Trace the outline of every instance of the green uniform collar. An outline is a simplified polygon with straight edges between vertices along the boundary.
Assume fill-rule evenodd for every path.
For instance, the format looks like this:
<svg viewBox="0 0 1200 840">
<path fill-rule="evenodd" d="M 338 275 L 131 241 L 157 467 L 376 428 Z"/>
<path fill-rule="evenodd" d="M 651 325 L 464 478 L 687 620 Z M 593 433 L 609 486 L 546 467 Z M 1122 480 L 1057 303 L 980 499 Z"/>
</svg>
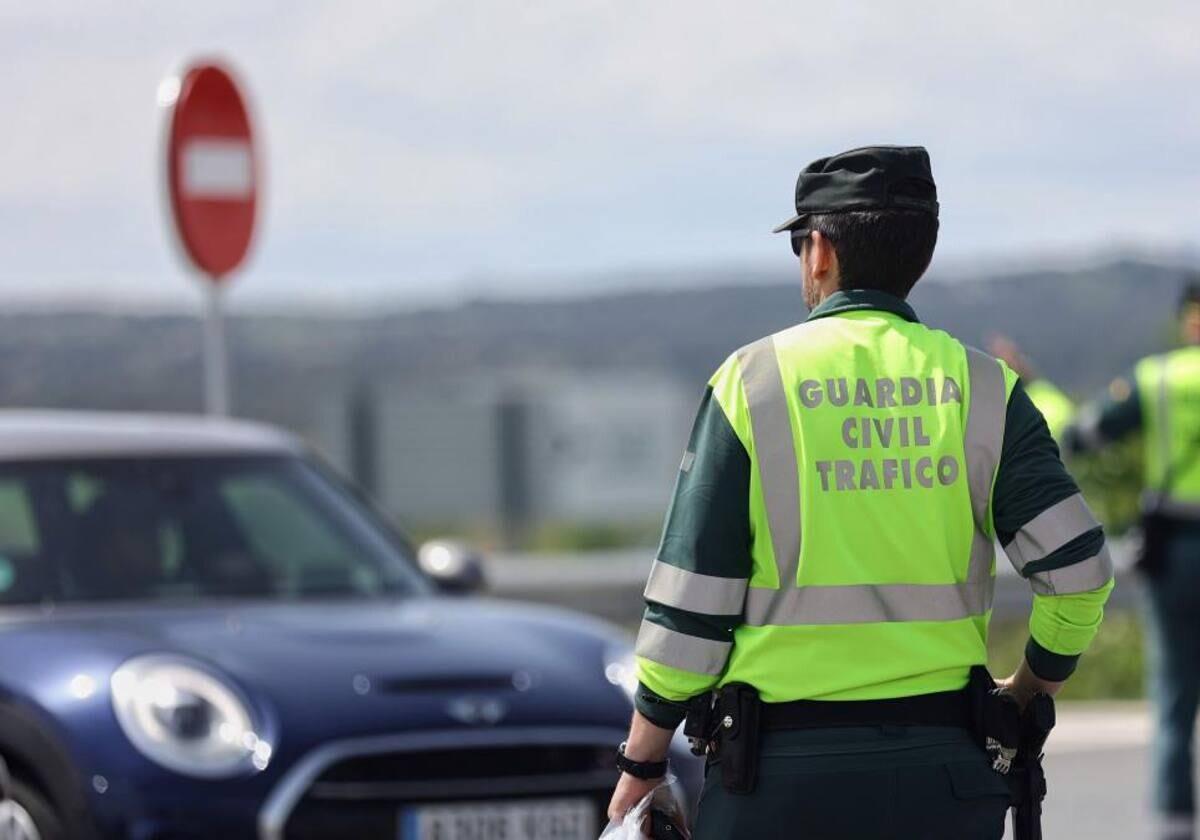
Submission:
<svg viewBox="0 0 1200 840">
<path fill-rule="evenodd" d="M 809 313 L 807 321 L 854 311 L 877 310 L 897 315 L 909 322 L 919 323 L 916 313 L 906 301 L 893 295 L 877 290 L 852 289 L 837 291 L 828 297 Z"/>
</svg>

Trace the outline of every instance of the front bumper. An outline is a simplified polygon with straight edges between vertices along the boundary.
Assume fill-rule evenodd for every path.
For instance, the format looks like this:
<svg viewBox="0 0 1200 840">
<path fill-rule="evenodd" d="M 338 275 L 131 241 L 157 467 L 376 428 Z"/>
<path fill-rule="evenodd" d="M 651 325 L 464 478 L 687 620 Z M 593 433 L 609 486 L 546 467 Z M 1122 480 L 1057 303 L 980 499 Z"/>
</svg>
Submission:
<svg viewBox="0 0 1200 840">
<path fill-rule="evenodd" d="M 613 764 L 614 745 L 626 736 L 623 730 L 601 726 L 568 726 L 435 730 L 354 738 L 324 743 L 292 761 L 282 773 L 218 782 L 197 780 L 133 791 L 116 782 L 98 804 L 103 836 L 147 840 L 197 840 L 219 836 L 225 840 L 321 840 L 325 838 L 397 839 L 399 816 L 405 807 L 421 804 L 558 797 L 584 798 L 594 807 L 597 830 L 604 825 L 604 813 L 618 775 Z M 677 796 L 693 811 L 701 782 L 701 765 L 677 745 L 672 754 Z"/>
<path fill-rule="evenodd" d="M 302 840 L 338 836 L 395 838 L 398 813 L 406 806 L 422 803 L 571 795 L 595 800 L 599 818 L 617 777 L 611 759 L 613 746 L 625 733 L 607 727 L 563 727 L 428 731 L 346 740 L 325 744 L 304 756 L 289 769 L 268 797 L 258 816 L 259 840 Z"/>
</svg>

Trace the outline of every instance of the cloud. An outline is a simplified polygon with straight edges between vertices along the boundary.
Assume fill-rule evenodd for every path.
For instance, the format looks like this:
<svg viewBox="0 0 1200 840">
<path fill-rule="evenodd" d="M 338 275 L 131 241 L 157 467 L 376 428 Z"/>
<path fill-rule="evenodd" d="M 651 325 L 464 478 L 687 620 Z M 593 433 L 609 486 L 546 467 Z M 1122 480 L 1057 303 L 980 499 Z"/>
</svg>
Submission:
<svg viewBox="0 0 1200 840">
<path fill-rule="evenodd" d="M 170 265 L 158 199 L 158 120 L 153 91 L 165 71 L 189 55 L 224 54 L 236 65 L 252 94 L 267 156 L 268 197 L 252 275 L 273 294 L 325 284 L 334 270 L 351 295 L 395 291 L 404 281 L 430 295 L 451 287 L 455 278 L 768 258 L 766 228 L 784 214 L 794 172 L 810 158 L 863 142 L 923 142 L 931 148 L 946 211 L 942 248 L 953 255 L 1000 248 L 1085 247 L 1121 236 L 1134 240 L 1200 243 L 1193 210 L 1200 177 L 1195 151 L 1200 143 L 1200 16 L 1195 3 L 1161 2 L 1150 8 L 1071 0 L 1057 4 L 708 2 L 526 4 L 245 2 L 201 4 L 2 3 L 0 106 L 10 129 L 0 134 L 0 218 L 15 222 L 0 233 L 0 291 L 36 273 L 50 290 L 97 283 L 96 271 L 121 276 L 121 288 L 157 288 Z"/>
</svg>

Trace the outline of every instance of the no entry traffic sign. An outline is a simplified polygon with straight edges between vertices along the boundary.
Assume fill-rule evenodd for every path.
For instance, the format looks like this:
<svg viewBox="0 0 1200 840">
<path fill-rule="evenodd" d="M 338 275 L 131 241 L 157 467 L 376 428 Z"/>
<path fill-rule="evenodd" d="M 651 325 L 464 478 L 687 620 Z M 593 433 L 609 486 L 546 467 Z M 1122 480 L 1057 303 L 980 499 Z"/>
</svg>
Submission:
<svg viewBox="0 0 1200 840">
<path fill-rule="evenodd" d="M 258 175 L 252 128 L 245 102 L 229 72 L 214 63 L 192 65 L 178 78 L 178 93 L 171 109 L 167 143 L 167 180 L 173 217 L 184 251 L 197 268 L 214 282 L 224 278 L 243 261 L 253 238 L 258 190 Z"/>
<path fill-rule="evenodd" d="M 159 103 L 168 108 L 166 138 L 166 178 L 171 212 L 184 254 L 206 279 L 206 313 L 204 321 L 204 389 L 206 410 L 213 414 L 227 414 L 229 409 L 229 383 L 222 304 L 222 282 L 244 260 L 253 238 L 259 189 L 258 166 L 251 123 L 245 102 L 229 72 L 214 63 L 198 63 L 164 81 L 159 92 Z"/>
</svg>

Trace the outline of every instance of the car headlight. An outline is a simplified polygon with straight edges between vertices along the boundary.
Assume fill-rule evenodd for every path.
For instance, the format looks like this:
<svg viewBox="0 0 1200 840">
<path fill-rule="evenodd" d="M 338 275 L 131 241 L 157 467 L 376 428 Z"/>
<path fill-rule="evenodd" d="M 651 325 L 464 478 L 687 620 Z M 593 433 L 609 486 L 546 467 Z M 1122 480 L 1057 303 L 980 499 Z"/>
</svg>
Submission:
<svg viewBox="0 0 1200 840">
<path fill-rule="evenodd" d="M 632 702 L 638 686 L 637 670 L 634 652 L 629 648 L 622 646 L 608 651 L 605 658 L 605 677 L 609 682 L 623 690 Z"/>
<path fill-rule="evenodd" d="M 209 778 L 232 775 L 249 768 L 266 769 L 273 748 L 256 731 L 249 709 L 231 688 L 204 670 L 176 657 L 149 655 L 129 659 L 111 676 L 112 705 L 122 730 L 136 748 L 150 759 L 167 768 L 186 775 Z"/>
</svg>

